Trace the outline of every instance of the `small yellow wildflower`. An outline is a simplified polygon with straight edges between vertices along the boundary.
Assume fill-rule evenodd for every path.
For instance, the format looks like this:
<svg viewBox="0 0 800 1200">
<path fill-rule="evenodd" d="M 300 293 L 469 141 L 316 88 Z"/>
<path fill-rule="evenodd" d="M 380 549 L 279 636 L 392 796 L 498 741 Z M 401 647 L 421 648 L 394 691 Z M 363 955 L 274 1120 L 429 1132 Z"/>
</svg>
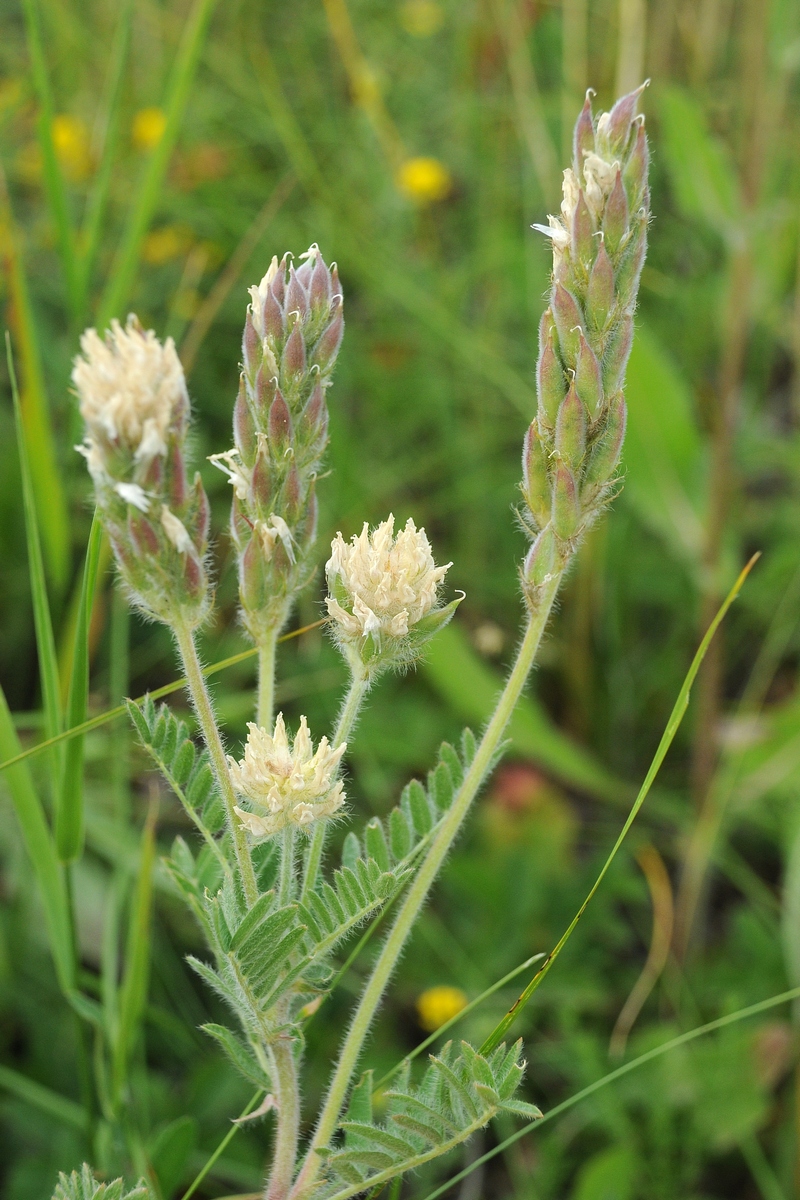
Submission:
<svg viewBox="0 0 800 1200">
<path fill-rule="evenodd" d="M 434 1032 L 464 1009 L 468 1002 L 467 997 L 461 989 L 451 986 L 441 985 L 427 989 L 418 997 L 416 1005 L 419 1022 L 422 1028 L 429 1032 Z"/>
<path fill-rule="evenodd" d="M 132 139 L 136 148 L 143 151 L 153 150 L 163 135 L 166 124 L 166 117 L 163 111 L 157 107 L 146 107 L 135 114 L 132 126 Z"/>
<path fill-rule="evenodd" d="M 433 0 L 406 0 L 401 6 L 399 14 L 400 22 L 405 31 L 414 36 L 422 38 L 432 36 L 443 26 L 445 13 L 442 6 Z"/>
<path fill-rule="evenodd" d="M 186 254 L 192 245 L 192 232 L 184 225 L 170 224 L 150 232 L 145 239 L 142 250 L 142 256 L 145 262 L 155 265 L 160 265 Z"/>
<path fill-rule="evenodd" d="M 416 157 L 406 160 L 400 167 L 397 178 L 398 187 L 407 197 L 419 204 L 423 205 L 443 200 L 452 190 L 452 178 L 446 166 L 437 159 L 430 157 Z"/>
<path fill-rule="evenodd" d="M 91 170 L 91 153 L 89 133 L 86 124 L 81 118 L 68 114 L 58 114 L 53 118 L 52 127 L 53 142 L 58 160 L 67 177 L 74 182 L 79 182 L 87 178 Z"/>
</svg>

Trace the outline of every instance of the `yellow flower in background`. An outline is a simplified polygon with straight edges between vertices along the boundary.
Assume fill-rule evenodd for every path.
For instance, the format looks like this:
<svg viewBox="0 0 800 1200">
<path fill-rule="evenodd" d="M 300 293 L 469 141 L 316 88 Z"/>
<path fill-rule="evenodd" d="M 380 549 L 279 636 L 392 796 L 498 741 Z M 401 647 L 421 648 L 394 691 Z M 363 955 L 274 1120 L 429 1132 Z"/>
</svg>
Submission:
<svg viewBox="0 0 800 1200">
<path fill-rule="evenodd" d="M 416 1006 L 420 1027 L 429 1032 L 434 1032 L 464 1009 L 468 1002 L 467 997 L 461 989 L 451 986 L 441 985 L 427 989 L 417 999 Z"/>
<path fill-rule="evenodd" d="M 400 22 L 405 31 L 414 36 L 422 38 L 432 36 L 442 27 L 445 17 L 443 7 L 434 0 L 407 0 L 400 7 L 399 16 Z"/>
<path fill-rule="evenodd" d="M 152 150 L 160 141 L 166 127 L 166 117 L 163 111 L 157 107 L 146 107 L 135 114 L 132 126 L 132 139 L 135 147 L 140 150 L 147 151 Z"/>
<path fill-rule="evenodd" d="M 89 133 L 86 124 L 81 118 L 68 114 L 58 114 L 53 118 L 52 125 L 53 143 L 58 160 L 65 174 L 71 181 L 80 182 L 90 174 L 92 165 Z"/>
<path fill-rule="evenodd" d="M 145 238 L 142 250 L 142 256 L 145 262 L 154 265 L 161 265 L 187 253 L 191 247 L 193 240 L 192 231 L 185 225 L 171 224 L 152 231 Z"/>
<path fill-rule="evenodd" d="M 430 157 L 417 157 L 406 160 L 400 167 L 397 178 L 397 186 L 407 197 L 419 204 L 427 204 L 443 200 L 450 193 L 452 186 L 452 178 L 446 166 L 437 159 Z"/>
</svg>

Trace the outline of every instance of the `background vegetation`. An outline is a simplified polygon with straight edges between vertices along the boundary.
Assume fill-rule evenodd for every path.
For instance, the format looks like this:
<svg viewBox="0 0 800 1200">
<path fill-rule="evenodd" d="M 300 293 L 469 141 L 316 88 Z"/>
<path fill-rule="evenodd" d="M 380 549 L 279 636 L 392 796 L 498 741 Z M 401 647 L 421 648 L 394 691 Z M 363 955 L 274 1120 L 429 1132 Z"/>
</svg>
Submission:
<svg viewBox="0 0 800 1200">
<path fill-rule="evenodd" d="M 559 937 L 601 865 L 648 764 L 701 633 L 745 558 L 763 554 L 706 662 L 684 727 L 626 846 L 558 965 L 519 1023 L 529 1061 L 528 1096 L 547 1110 L 628 1058 L 696 1025 L 800 983 L 800 110 L 800 8 L 786 0 L 294 0 L 2 1 L 0 102 L 2 299 L 22 386 L 22 412 L 52 615 L 66 725 L 85 715 L 72 664 L 90 512 L 68 372 L 81 327 L 131 310 L 181 348 L 197 413 L 196 456 L 215 507 L 220 608 L 204 639 L 209 662 L 243 650 L 226 526 L 229 489 L 204 456 L 227 446 L 247 285 L 261 276 L 272 254 L 317 242 L 340 265 L 348 326 L 331 400 L 331 473 L 321 486 L 320 557 L 331 535 L 394 514 L 421 522 L 467 599 L 416 675 L 381 682 L 347 757 L 353 807 L 385 812 L 409 774 L 427 770 L 437 743 L 488 713 L 519 622 L 516 566 L 525 542 L 512 517 L 522 434 L 534 410 L 535 334 L 547 286 L 548 246 L 527 227 L 557 205 L 572 123 L 589 84 L 604 106 L 647 74 L 654 218 L 628 389 L 631 414 L 624 492 L 581 551 L 509 749 L 422 918 L 369 1049 L 379 1075 L 423 1037 L 424 992 L 446 984 L 471 997 Z M 70 872 L 79 988 L 97 1003 L 79 1016 L 62 995 L 71 963 L 54 966 L 25 824 L 28 780 L 49 812 L 48 755 L 4 773 L 0 796 L 0 1190 L 10 1200 L 49 1197 L 57 1172 L 101 1151 L 115 1170 L 149 1170 L 164 1199 L 181 1196 L 250 1094 L 197 1027 L 215 1016 L 215 1002 L 181 961 L 199 938 L 150 850 L 149 810 L 159 847 L 183 829 L 183 820 L 120 720 L 99 726 L 82 741 L 87 846 Z M 793 1197 L 800 1186 L 798 1014 L 784 1008 L 660 1058 L 514 1146 L 461 1184 L 461 1195 L 584 1200 Z M 0 415 L 0 673 L 23 748 L 54 730 L 41 696 L 14 412 L 7 383 Z M 89 630 L 89 715 L 176 678 L 167 632 L 126 617 L 101 548 L 101 572 Z M 305 711 L 314 730 L 331 724 L 345 672 L 318 628 L 283 646 L 280 701 L 293 722 Z M 214 1197 L 258 1189 L 270 1132 L 259 1124 L 237 1131 L 195 1194 Z M 319 1089 L 370 953 L 364 951 L 308 1032 Z M 249 659 L 217 676 L 216 693 L 231 743 L 240 740 L 253 705 L 254 672 Z M 106 1054 L 123 1081 L 117 1126 L 99 1119 L 90 1065 Z M 464 1019 L 464 1035 L 481 1041 L 516 993 L 512 983 Z M 405 1183 L 404 1196 L 424 1197 L 461 1159 Z M 15 754 L 15 730 L 1 719 L 0 759 Z M 319 619 L 318 589 L 298 613 L 299 626 Z"/>
</svg>

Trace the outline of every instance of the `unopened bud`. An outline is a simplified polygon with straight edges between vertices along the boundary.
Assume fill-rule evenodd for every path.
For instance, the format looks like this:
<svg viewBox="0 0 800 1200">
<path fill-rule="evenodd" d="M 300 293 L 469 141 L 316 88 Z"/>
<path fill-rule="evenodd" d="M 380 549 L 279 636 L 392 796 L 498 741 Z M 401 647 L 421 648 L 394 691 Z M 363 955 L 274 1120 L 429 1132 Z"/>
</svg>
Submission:
<svg viewBox="0 0 800 1200">
<path fill-rule="evenodd" d="M 522 461 L 523 471 L 523 492 L 526 502 L 536 524 L 540 528 L 544 527 L 550 519 L 551 489 L 546 456 L 539 434 L 536 422 L 531 422 L 524 440 Z"/>
<path fill-rule="evenodd" d="M 586 450 L 586 410 L 572 383 L 566 397 L 559 410 L 555 434 L 555 447 L 558 457 L 574 472 L 578 471 Z"/>
<path fill-rule="evenodd" d="M 618 168 L 613 188 L 606 204 L 603 225 L 604 238 L 609 254 L 615 255 L 627 230 L 628 224 L 628 203 L 623 185 L 621 173 Z"/>
<path fill-rule="evenodd" d="M 580 524 L 581 513 L 577 486 L 572 472 L 562 463 L 556 469 L 554 481 L 552 503 L 552 527 L 557 537 L 562 541 L 568 542 L 577 534 Z"/>
<path fill-rule="evenodd" d="M 540 533 L 530 548 L 526 557 L 523 568 L 523 576 L 526 582 L 536 587 L 542 585 L 551 575 L 554 569 L 556 560 L 556 547 L 554 531 L 552 526 L 548 525 Z"/>
<path fill-rule="evenodd" d="M 556 282 L 553 292 L 552 303 L 553 316 L 556 324 L 562 357 L 566 366 L 574 368 L 579 346 L 579 330 L 582 324 L 582 314 L 575 298 L 560 282 Z"/>
<path fill-rule="evenodd" d="M 595 442 L 586 470 L 582 487 L 582 498 L 586 504 L 593 505 L 609 483 L 620 462 L 625 432 L 627 411 L 622 393 L 617 393 L 610 401 L 604 425 Z"/>
<path fill-rule="evenodd" d="M 620 389 L 624 381 L 626 368 L 632 345 L 634 329 L 633 318 L 628 314 L 624 314 L 610 336 L 608 342 L 602 365 L 603 385 L 606 394 L 610 394 Z"/>
<path fill-rule="evenodd" d="M 537 368 L 537 388 L 540 419 L 543 415 L 546 424 L 552 428 L 555 424 L 559 408 L 566 394 L 566 382 L 563 368 L 553 346 L 552 332 L 547 340 L 542 342 Z"/>
<path fill-rule="evenodd" d="M 589 277 L 586 307 L 587 323 L 592 331 L 601 332 L 605 327 L 610 313 L 615 301 L 615 279 L 613 267 L 605 247 L 604 239 L 600 239 L 600 245 Z"/>
<path fill-rule="evenodd" d="M 588 264 L 593 260 L 596 251 L 595 230 L 594 222 L 588 207 L 585 196 L 582 189 L 579 194 L 572 221 L 572 251 L 578 260 Z"/>
<path fill-rule="evenodd" d="M 575 385 L 578 394 L 592 419 L 596 417 L 602 406 L 604 393 L 603 389 L 601 368 L 596 356 L 584 335 L 581 331 L 580 345 L 577 361 L 575 377 Z"/>
</svg>

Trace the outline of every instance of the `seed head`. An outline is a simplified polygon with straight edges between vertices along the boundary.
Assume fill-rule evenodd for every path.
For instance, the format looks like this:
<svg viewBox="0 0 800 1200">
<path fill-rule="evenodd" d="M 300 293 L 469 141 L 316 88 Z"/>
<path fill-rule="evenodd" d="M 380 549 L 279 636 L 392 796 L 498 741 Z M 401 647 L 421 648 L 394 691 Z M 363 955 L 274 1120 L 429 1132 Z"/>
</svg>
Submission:
<svg viewBox="0 0 800 1200">
<path fill-rule="evenodd" d="M 390 516 L 370 533 L 366 522 L 360 535 L 354 535 L 348 544 L 337 532 L 326 569 L 329 592 L 326 602 L 338 642 L 356 653 L 365 663 L 382 659 L 388 665 L 399 665 L 412 659 L 420 645 L 450 619 L 459 601 L 437 609 L 439 587 L 452 563 L 436 567 L 424 529 L 417 529 L 410 517 L 403 529 L 394 537 L 394 516 Z"/>
<path fill-rule="evenodd" d="M 342 782 L 336 778 L 340 760 L 346 748 L 346 742 L 332 749 L 324 736 L 314 752 L 305 716 L 300 717 L 300 726 L 290 747 L 282 713 L 277 715 L 273 734 L 253 723 L 248 724 L 249 731 L 243 759 L 239 762 L 228 758 L 234 789 L 251 803 L 252 809 L 247 811 L 236 806 L 235 811 L 245 829 L 256 838 L 266 838 L 291 825 L 305 829 L 316 820 L 333 817 L 342 807 L 345 799 Z"/>
</svg>

